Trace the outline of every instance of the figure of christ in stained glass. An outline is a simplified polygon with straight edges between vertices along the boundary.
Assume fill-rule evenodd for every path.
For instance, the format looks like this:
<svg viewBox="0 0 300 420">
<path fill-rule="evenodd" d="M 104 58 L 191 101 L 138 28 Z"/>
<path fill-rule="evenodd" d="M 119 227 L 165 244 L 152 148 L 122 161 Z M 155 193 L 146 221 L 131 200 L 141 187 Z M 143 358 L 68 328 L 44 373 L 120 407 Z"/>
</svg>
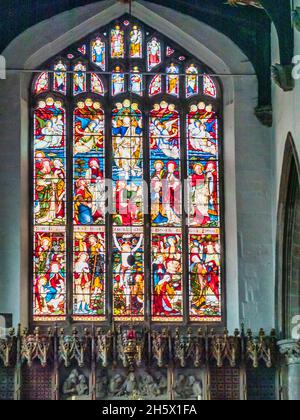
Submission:
<svg viewBox="0 0 300 420">
<path fill-rule="evenodd" d="M 74 66 L 73 85 L 73 94 L 76 95 L 86 92 L 87 89 L 86 84 L 86 66 L 79 62 Z"/>
<path fill-rule="evenodd" d="M 66 313 L 65 264 L 66 259 L 65 252 L 65 233 L 58 231 L 62 228 L 48 228 L 36 227 L 34 231 L 34 249 L 33 264 L 34 280 L 33 284 L 34 306 L 34 316 L 35 320 L 43 320 L 49 317 L 58 319 L 63 319 Z"/>
<path fill-rule="evenodd" d="M 114 228 L 113 243 L 113 286 L 114 316 L 115 320 L 144 320 L 144 259 L 143 228 L 119 228 Z"/>
<path fill-rule="evenodd" d="M 130 57 L 133 58 L 142 58 L 143 54 L 143 37 L 141 29 L 136 26 L 135 25 L 130 33 Z"/>
<path fill-rule="evenodd" d="M 90 316 L 99 320 L 105 319 L 105 240 L 104 227 L 74 227 L 74 260 L 73 279 L 74 283 L 73 290 L 73 312 L 75 320 L 80 320 Z"/>
<path fill-rule="evenodd" d="M 221 292 L 220 269 L 220 250 L 219 229 L 190 229 L 189 240 L 189 262 L 190 284 L 190 314 L 191 320 L 198 320 L 214 322 L 221 320 Z"/>
<path fill-rule="evenodd" d="M 61 93 L 65 95 L 67 91 L 67 68 L 65 64 L 64 65 L 62 61 L 59 61 L 54 67 L 53 86 L 53 90 L 57 92 Z"/>
<path fill-rule="evenodd" d="M 152 228 L 152 291 L 153 295 L 152 300 L 152 319 L 155 321 L 181 321 L 183 314 L 182 287 L 182 244 L 181 229 L 165 229 L 163 233 L 161 229 Z M 155 233 L 157 231 L 160 233 Z"/>
<path fill-rule="evenodd" d="M 100 37 L 97 37 L 91 44 L 91 52 L 92 62 L 97 66 L 101 68 L 101 70 L 105 71 L 105 67 L 106 57 L 105 52 L 106 48 L 105 43 Z"/>
<path fill-rule="evenodd" d="M 111 58 L 116 59 L 124 58 L 125 56 L 125 47 L 124 36 L 124 32 L 118 24 L 111 32 Z"/>
<path fill-rule="evenodd" d="M 36 80 L 34 89 L 34 93 L 36 94 L 40 94 L 48 91 L 49 89 L 49 76 L 47 72 L 44 72 L 40 74 Z"/>
<path fill-rule="evenodd" d="M 115 213 L 113 216 L 113 221 L 115 225 L 123 226 L 142 225 L 143 221 L 143 178 L 142 155 L 143 136 L 142 115 L 137 104 L 133 103 L 126 99 L 123 104 L 119 103 L 113 111 L 112 134 L 114 163 L 113 164 L 113 182 Z"/>
<path fill-rule="evenodd" d="M 147 47 L 147 63 L 148 71 L 150 71 L 155 67 L 162 63 L 162 50 L 161 43 L 158 39 L 154 37 L 152 40 L 148 42 Z"/>
<path fill-rule="evenodd" d="M 167 68 L 166 85 L 166 90 L 168 94 L 174 96 L 179 97 L 179 87 L 180 83 L 179 72 L 179 67 L 177 66 L 173 63 L 171 63 L 171 65 Z"/>
<path fill-rule="evenodd" d="M 199 82 L 198 84 L 199 79 L 198 74 L 199 73 L 197 67 L 193 64 L 192 64 L 187 68 L 186 73 L 187 73 L 186 80 L 186 97 L 188 98 L 195 95 L 198 95 L 199 91 Z"/>
</svg>

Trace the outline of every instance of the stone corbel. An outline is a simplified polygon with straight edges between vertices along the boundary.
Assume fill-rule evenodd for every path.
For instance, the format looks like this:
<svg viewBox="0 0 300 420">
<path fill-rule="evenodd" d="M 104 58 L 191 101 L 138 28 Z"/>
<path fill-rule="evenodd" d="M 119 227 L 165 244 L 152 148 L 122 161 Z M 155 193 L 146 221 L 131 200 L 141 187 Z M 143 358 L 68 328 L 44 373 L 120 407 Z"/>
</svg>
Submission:
<svg viewBox="0 0 300 420">
<path fill-rule="evenodd" d="M 293 70 L 294 66 L 293 64 L 285 65 L 280 64 L 276 64 L 272 66 L 272 76 L 274 81 L 282 90 L 286 92 L 291 91 L 294 89 L 295 85 L 295 81 L 293 77 Z"/>
<path fill-rule="evenodd" d="M 72 361 L 75 360 L 80 368 L 84 367 L 89 354 L 89 348 L 90 342 L 89 337 L 89 333 L 87 329 L 84 330 L 84 335 L 82 338 L 78 336 L 78 332 L 75 327 L 73 330 L 72 336 L 65 336 L 63 328 L 61 330 L 59 340 L 59 360 L 64 362 L 65 367 L 70 367 Z"/>
<path fill-rule="evenodd" d="M 268 127 L 272 127 L 273 121 L 273 113 L 271 104 L 266 106 L 259 106 L 255 108 L 255 115 L 262 124 Z"/>
<path fill-rule="evenodd" d="M 106 332 L 98 328 L 97 332 L 96 345 L 97 359 L 101 364 L 103 368 L 107 367 L 109 362 L 109 357 L 112 353 L 113 341 L 113 336 L 111 332 L 111 331 Z"/>
<path fill-rule="evenodd" d="M 8 333 L 7 337 L 3 338 L 0 339 L 0 360 L 2 360 L 2 362 L 5 368 L 12 366 L 13 362 L 12 364 L 13 355 L 15 351 L 15 342 L 16 344 L 15 335 L 15 331 L 14 329 L 10 329 Z"/>
<path fill-rule="evenodd" d="M 300 365 L 300 341 L 294 340 L 290 339 L 292 340 L 282 340 L 277 343 L 279 347 L 280 353 L 285 356 L 286 361 L 288 366 L 289 365 L 296 365 L 294 364 Z"/>
<path fill-rule="evenodd" d="M 42 367 L 46 367 L 51 355 L 52 333 L 49 327 L 47 335 L 41 335 L 39 328 L 35 328 L 34 333 L 29 335 L 27 329 L 24 330 L 24 334 L 21 338 L 21 357 L 23 362 L 26 362 L 29 367 L 32 367 L 33 362 L 36 360 L 40 361 Z"/>
<path fill-rule="evenodd" d="M 276 348 L 276 341 L 275 332 L 276 331 L 272 330 L 270 337 L 266 337 L 263 329 L 261 329 L 257 338 L 253 336 L 251 329 L 247 331 L 246 348 L 246 356 L 247 360 L 250 360 L 254 368 L 258 368 L 261 361 L 265 363 L 268 368 L 273 367 L 275 362 Z"/>
<path fill-rule="evenodd" d="M 223 336 L 215 335 L 213 330 L 211 334 L 210 345 L 211 348 L 210 353 L 210 358 L 215 361 L 218 367 L 223 367 L 227 360 L 232 368 L 236 367 L 240 359 L 241 351 L 241 340 L 239 331 L 235 330 L 234 336 L 230 337 L 226 328 Z"/>
<path fill-rule="evenodd" d="M 165 366 L 168 362 L 168 358 L 169 338 L 169 333 L 167 329 L 163 329 L 162 331 L 154 331 L 152 334 L 152 349 L 153 357 L 156 362 L 158 367 L 161 368 Z"/>
</svg>

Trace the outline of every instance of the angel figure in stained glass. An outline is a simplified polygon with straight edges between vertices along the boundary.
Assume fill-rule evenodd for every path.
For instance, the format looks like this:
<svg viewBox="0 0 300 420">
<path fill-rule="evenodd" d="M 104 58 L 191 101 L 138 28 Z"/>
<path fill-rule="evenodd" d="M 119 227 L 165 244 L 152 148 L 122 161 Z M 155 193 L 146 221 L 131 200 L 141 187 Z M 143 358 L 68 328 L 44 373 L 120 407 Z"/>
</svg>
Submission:
<svg viewBox="0 0 300 420">
<path fill-rule="evenodd" d="M 169 105 L 163 101 L 161 106 L 157 105 L 155 107 L 151 121 L 150 130 L 152 138 L 153 143 L 151 146 L 152 150 L 158 149 L 165 157 L 175 159 L 180 159 L 180 152 L 178 143 L 179 129 L 179 118 L 177 113 L 174 113 L 175 109 L 174 105 Z"/>
<path fill-rule="evenodd" d="M 58 114 L 57 116 L 53 115 L 50 120 L 40 120 L 40 126 L 42 127 L 40 136 L 36 137 L 35 146 L 40 149 L 56 147 L 60 147 L 62 143 L 63 139 L 63 135 L 64 125 L 62 118 L 62 114 Z M 38 120 L 38 117 L 35 118 Z"/>
<path fill-rule="evenodd" d="M 133 58 L 142 58 L 142 31 L 136 26 L 134 26 L 133 29 L 130 34 L 130 57 Z"/>
</svg>

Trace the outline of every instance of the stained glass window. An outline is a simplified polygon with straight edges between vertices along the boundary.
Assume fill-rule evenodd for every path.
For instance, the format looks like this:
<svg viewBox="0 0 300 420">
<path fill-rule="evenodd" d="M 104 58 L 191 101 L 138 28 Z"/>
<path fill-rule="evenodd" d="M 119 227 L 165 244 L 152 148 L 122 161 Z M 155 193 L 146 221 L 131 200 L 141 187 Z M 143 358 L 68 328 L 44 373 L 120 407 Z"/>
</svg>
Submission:
<svg viewBox="0 0 300 420">
<path fill-rule="evenodd" d="M 177 322 L 220 323 L 224 321 L 223 306 L 224 262 L 222 208 L 222 185 L 220 104 L 222 99 L 218 80 L 206 65 L 153 29 L 126 15 L 67 48 L 40 69 L 33 81 L 33 157 L 32 234 L 33 254 L 32 275 L 33 317 L 35 322 L 52 321 L 101 322 L 111 320 L 118 322 Z"/>
</svg>

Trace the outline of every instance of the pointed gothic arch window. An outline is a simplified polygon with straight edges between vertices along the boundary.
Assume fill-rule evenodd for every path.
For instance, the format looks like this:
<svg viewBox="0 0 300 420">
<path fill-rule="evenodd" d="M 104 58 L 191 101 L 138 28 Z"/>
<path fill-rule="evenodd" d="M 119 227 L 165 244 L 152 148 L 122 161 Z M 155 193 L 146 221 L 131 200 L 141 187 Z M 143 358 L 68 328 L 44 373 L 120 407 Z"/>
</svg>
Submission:
<svg viewBox="0 0 300 420">
<path fill-rule="evenodd" d="M 224 232 L 222 200 L 222 94 L 219 82 L 206 65 L 170 40 L 135 19 L 124 16 L 63 51 L 41 67 L 33 81 L 32 96 L 33 151 L 32 156 L 33 191 L 32 232 L 33 255 L 32 274 L 32 317 L 34 322 L 71 321 L 181 322 L 224 323 Z"/>
</svg>

